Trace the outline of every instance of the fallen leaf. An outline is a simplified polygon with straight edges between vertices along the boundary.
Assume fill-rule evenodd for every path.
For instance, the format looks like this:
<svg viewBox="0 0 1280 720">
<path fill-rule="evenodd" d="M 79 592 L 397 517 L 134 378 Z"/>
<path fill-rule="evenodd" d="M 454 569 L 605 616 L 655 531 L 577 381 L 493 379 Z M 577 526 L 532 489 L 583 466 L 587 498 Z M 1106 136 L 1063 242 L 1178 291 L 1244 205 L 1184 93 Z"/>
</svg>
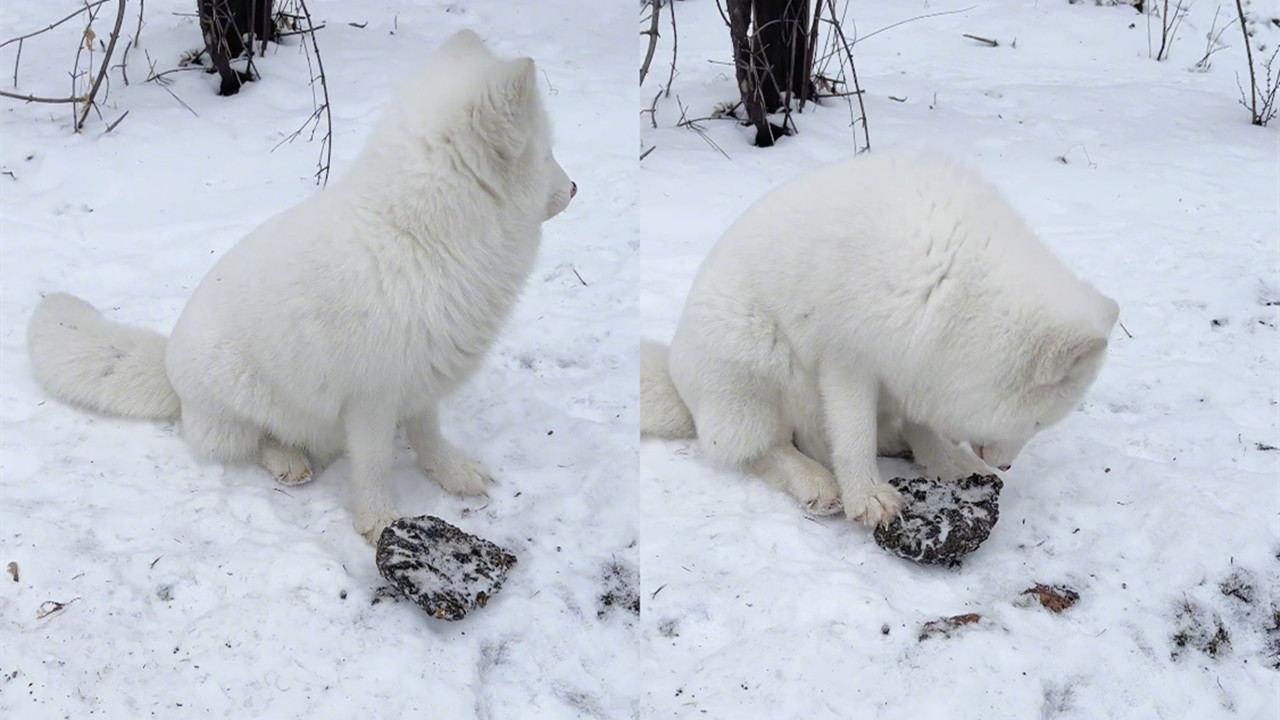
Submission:
<svg viewBox="0 0 1280 720">
<path fill-rule="evenodd" d="M 918 639 L 922 641 L 935 635 L 949 636 L 951 631 L 962 626 L 981 622 L 981 615 L 974 613 L 968 613 L 927 622 L 922 627 Z"/>
<path fill-rule="evenodd" d="M 1024 591 L 1021 595 L 1032 595 L 1036 597 L 1042 606 L 1055 613 L 1059 613 L 1073 605 L 1079 598 L 1078 592 L 1062 586 L 1053 586 L 1037 584 L 1033 587 Z"/>
</svg>

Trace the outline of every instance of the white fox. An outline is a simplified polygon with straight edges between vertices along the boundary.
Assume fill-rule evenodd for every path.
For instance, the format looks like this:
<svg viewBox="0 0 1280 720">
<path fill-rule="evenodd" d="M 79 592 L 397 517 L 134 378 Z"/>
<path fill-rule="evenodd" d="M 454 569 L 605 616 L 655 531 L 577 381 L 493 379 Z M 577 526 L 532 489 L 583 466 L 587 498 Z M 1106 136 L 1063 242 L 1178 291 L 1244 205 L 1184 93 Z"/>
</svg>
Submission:
<svg viewBox="0 0 1280 720">
<path fill-rule="evenodd" d="M 993 186 L 959 166 L 927 156 L 862 157 L 809 171 L 768 193 L 731 225 L 701 265 L 670 346 L 645 341 L 641 348 L 641 430 L 649 435 L 698 438 L 705 455 L 725 465 L 750 471 L 789 491 L 815 514 L 838 512 L 872 526 L 892 520 L 900 509 L 900 495 L 879 477 L 876 456 L 909 449 L 930 476 L 950 480 L 1009 466 L 1029 439 L 1074 409 L 1099 373 L 1119 306 L 1077 277 L 1053 256 Z M 959 446 L 967 441 L 977 456 Z"/>
<path fill-rule="evenodd" d="M 51 294 L 35 309 L 27 335 L 36 377 L 53 396 L 106 413 L 145 418 L 181 417 L 186 439 L 200 454 L 224 462 L 258 461 L 280 482 L 293 485 L 311 479 L 311 457 L 324 460 L 346 451 L 352 460 L 355 528 L 373 544 L 396 515 L 383 482 L 392 461 L 397 423 L 402 423 L 420 465 L 447 491 L 464 494 L 483 493 L 489 472 L 441 437 L 436 406 L 477 368 L 511 310 L 536 258 L 542 223 L 564 210 L 577 189 L 552 156 L 550 121 L 543 107 L 532 59 L 498 60 L 473 32 L 463 30 L 438 49 L 389 106 L 350 172 L 338 182 L 261 224 L 216 263 L 194 292 L 169 338 L 109 322 L 85 302 L 65 294 Z"/>
</svg>

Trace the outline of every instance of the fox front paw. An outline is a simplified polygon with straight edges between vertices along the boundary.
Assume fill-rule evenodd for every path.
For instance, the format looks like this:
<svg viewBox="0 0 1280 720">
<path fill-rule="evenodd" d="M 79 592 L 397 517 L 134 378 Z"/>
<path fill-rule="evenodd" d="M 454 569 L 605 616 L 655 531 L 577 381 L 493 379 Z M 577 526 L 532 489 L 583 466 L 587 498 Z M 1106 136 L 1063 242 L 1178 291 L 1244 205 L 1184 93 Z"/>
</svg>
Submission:
<svg viewBox="0 0 1280 720">
<path fill-rule="evenodd" d="M 874 483 L 854 493 L 847 494 L 843 499 L 843 504 L 847 517 L 873 528 L 890 522 L 898 516 L 903 500 L 897 490 L 886 484 Z"/>
<path fill-rule="evenodd" d="M 294 486 L 304 484 L 313 479 L 313 470 L 310 462 L 305 453 L 295 449 L 272 444 L 263 448 L 261 458 L 261 465 L 272 475 L 276 482 L 286 486 Z"/>
<path fill-rule="evenodd" d="M 466 496 L 482 495 L 486 493 L 488 485 L 494 480 L 483 464 L 460 453 L 455 452 L 441 455 L 423 469 L 446 491 L 454 494 Z"/>
<path fill-rule="evenodd" d="M 356 531 L 372 546 L 376 548 L 384 529 L 399 518 L 388 512 L 377 512 L 375 513 L 358 513 L 355 518 L 354 526 Z"/>
</svg>

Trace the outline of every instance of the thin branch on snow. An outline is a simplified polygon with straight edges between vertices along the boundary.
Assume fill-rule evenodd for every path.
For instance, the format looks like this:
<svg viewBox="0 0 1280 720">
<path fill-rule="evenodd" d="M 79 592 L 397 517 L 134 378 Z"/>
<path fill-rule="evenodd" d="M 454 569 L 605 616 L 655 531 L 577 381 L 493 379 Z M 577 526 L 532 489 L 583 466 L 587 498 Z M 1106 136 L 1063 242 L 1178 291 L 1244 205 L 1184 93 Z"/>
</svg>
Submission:
<svg viewBox="0 0 1280 720">
<path fill-rule="evenodd" d="M 89 3 L 70 14 L 40 30 L 10 39 L 0 43 L 0 48 L 2 48 L 16 42 L 21 42 L 49 31 L 59 26 L 85 12 L 95 9 L 110 0 L 95 0 L 95 2 Z"/>
<path fill-rule="evenodd" d="M 82 98 L 74 97 L 57 98 L 41 97 L 0 90 L 0 96 L 27 102 L 56 104 L 69 103 L 78 103 Z"/>
<path fill-rule="evenodd" d="M 855 125 L 860 121 L 862 126 L 864 142 L 858 152 L 869 152 L 871 148 L 869 136 L 869 130 L 862 88 L 860 86 L 852 53 L 852 45 L 844 35 L 842 24 L 837 18 L 835 0 L 827 0 L 831 22 L 835 35 L 844 51 L 845 58 L 848 64 L 847 68 L 849 77 L 852 82 L 853 90 L 850 94 L 857 97 L 860 117 L 854 120 Z M 852 102 L 849 107 L 852 113 Z"/>
<path fill-rule="evenodd" d="M 1264 64 L 1266 71 L 1266 85 L 1259 87 L 1246 20 L 1241 0 L 1236 0 L 1238 16 L 1243 35 L 1249 74 L 1249 93 L 1247 97 L 1242 87 L 1240 103 L 1250 111 L 1252 125 L 1264 127 L 1277 116 L 1278 111 L 1275 104 L 1278 90 L 1280 90 L 1280 77 L 1273 77 L 1273 64 L 1280 49 L 1280 45 Z M 1237 85 L 1239 80 L 1237 75 Z"/>
<path fill-rule="evenodd" d="M 660 18 L 661 0 L 649 0 L 648 6 L 651 8 L 649 29 L 641 31 L 640 35 L 647 35 L 649 39 L 645 58 L 642 62 L 639 73 L 639 82 L 642 87 L 648 73 L 656 48 L 659 36 L 658 27 Z"/>
<path fill-rule="evenodd" d="M 295 21 L 305 21 L 307 28 L 300 28 L 298 34 L 304 34 L 310 41 L 303 44 L 311 79 L 311 85 L 313 100 L 313 112 L 299 128 L 276 145 L 273 150 L 300 137 L 310 127 L 309 141 L 314 139 L 322 121 L 326 129 L 321 142 L 320 158 L 317 163 L 316 182 L 323 187 L 327 184 L 331 167 L 332 147 L 332 121 L 326 75 L 314 30 L 323 26 L 315 26 L 305 0 L 295 0 L 299 13 L 291 16 Z M 316 95 L 317 83 L 320 89 L 322 101 Z M 314 54 L 315 66 L 311 65 Z"/>
<path fill-rule="evenodd" d="M 116 45 L 124 19 L 127 4 L 126 0 L 119 0 L 117 18 L 108 43 L 95 80 L 85 99 L 85 106 L 74 129 L 78 132 L 82 129 L 91 108 L 95 107 L 94 102 L 97 94 L 110 68 L 110 60 Z"/>
</svg>

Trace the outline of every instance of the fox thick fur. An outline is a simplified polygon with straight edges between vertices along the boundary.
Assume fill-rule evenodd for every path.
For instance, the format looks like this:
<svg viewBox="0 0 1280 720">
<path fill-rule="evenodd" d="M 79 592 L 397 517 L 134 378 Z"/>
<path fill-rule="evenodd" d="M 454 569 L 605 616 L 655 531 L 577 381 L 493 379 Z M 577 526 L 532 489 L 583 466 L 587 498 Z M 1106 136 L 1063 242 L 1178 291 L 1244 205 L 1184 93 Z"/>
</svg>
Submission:
<svg viewBox="0 0 1280 720">
<path fill-rule="evenodd" d="M 447 491 L 464 494 L 483 493 L 490 473 L 441 437 L 437 405 L 478 367 L 505 322 L 534 264 L 544 222 L 565 209 L 576 189 L 552 154 L 550 122 L 542 103 L 533 60 L 499 60 L 471 31 L 462 31 L 439 47 L 392 101 L 346 177 L 260 225 L 219 259 L 194 292 L 168 338 L 108 321 L 84 301 L 57 293 L 43 299 L 29 323 L 28 345 L 36 376 L 50 395 L 100 412 L 142 418 L 181 417 L 185 438 L 201 455 L 226 463 L 258 461 L 283 484 L 309 481 L 312 459 L 323 462 L 345 452 L 352 461 L 354 527 L 373 544 L 396 515 L 383 481 L 391 466 L 397 425 L 402 424 L 420 465 Z"/>
<path fill-rule="evenodd" d="M 949 480 L 1009 467 L 1030 437 L 1062 419 L 1075 408 L 1100 371 L 1119 306 L 1073 274 L 1045 246 L 992 185 L 957 164 L 928 156 L 888 155 L 854 159 L 809 171 L 766 194 L 729 227 L 700 267 L 670 346 L 645 341 L 641 350 L 641 430 L 648 435 L 698 438 L 705 455 L 724 465 L 750 471 L 793 493 L 812 513 L 838 512 L 873 526 L 893 519 L 901 507 L 901 496 L 879 477 L 876 456 L 909 450 L 932 477 Z"/>
</svg>

